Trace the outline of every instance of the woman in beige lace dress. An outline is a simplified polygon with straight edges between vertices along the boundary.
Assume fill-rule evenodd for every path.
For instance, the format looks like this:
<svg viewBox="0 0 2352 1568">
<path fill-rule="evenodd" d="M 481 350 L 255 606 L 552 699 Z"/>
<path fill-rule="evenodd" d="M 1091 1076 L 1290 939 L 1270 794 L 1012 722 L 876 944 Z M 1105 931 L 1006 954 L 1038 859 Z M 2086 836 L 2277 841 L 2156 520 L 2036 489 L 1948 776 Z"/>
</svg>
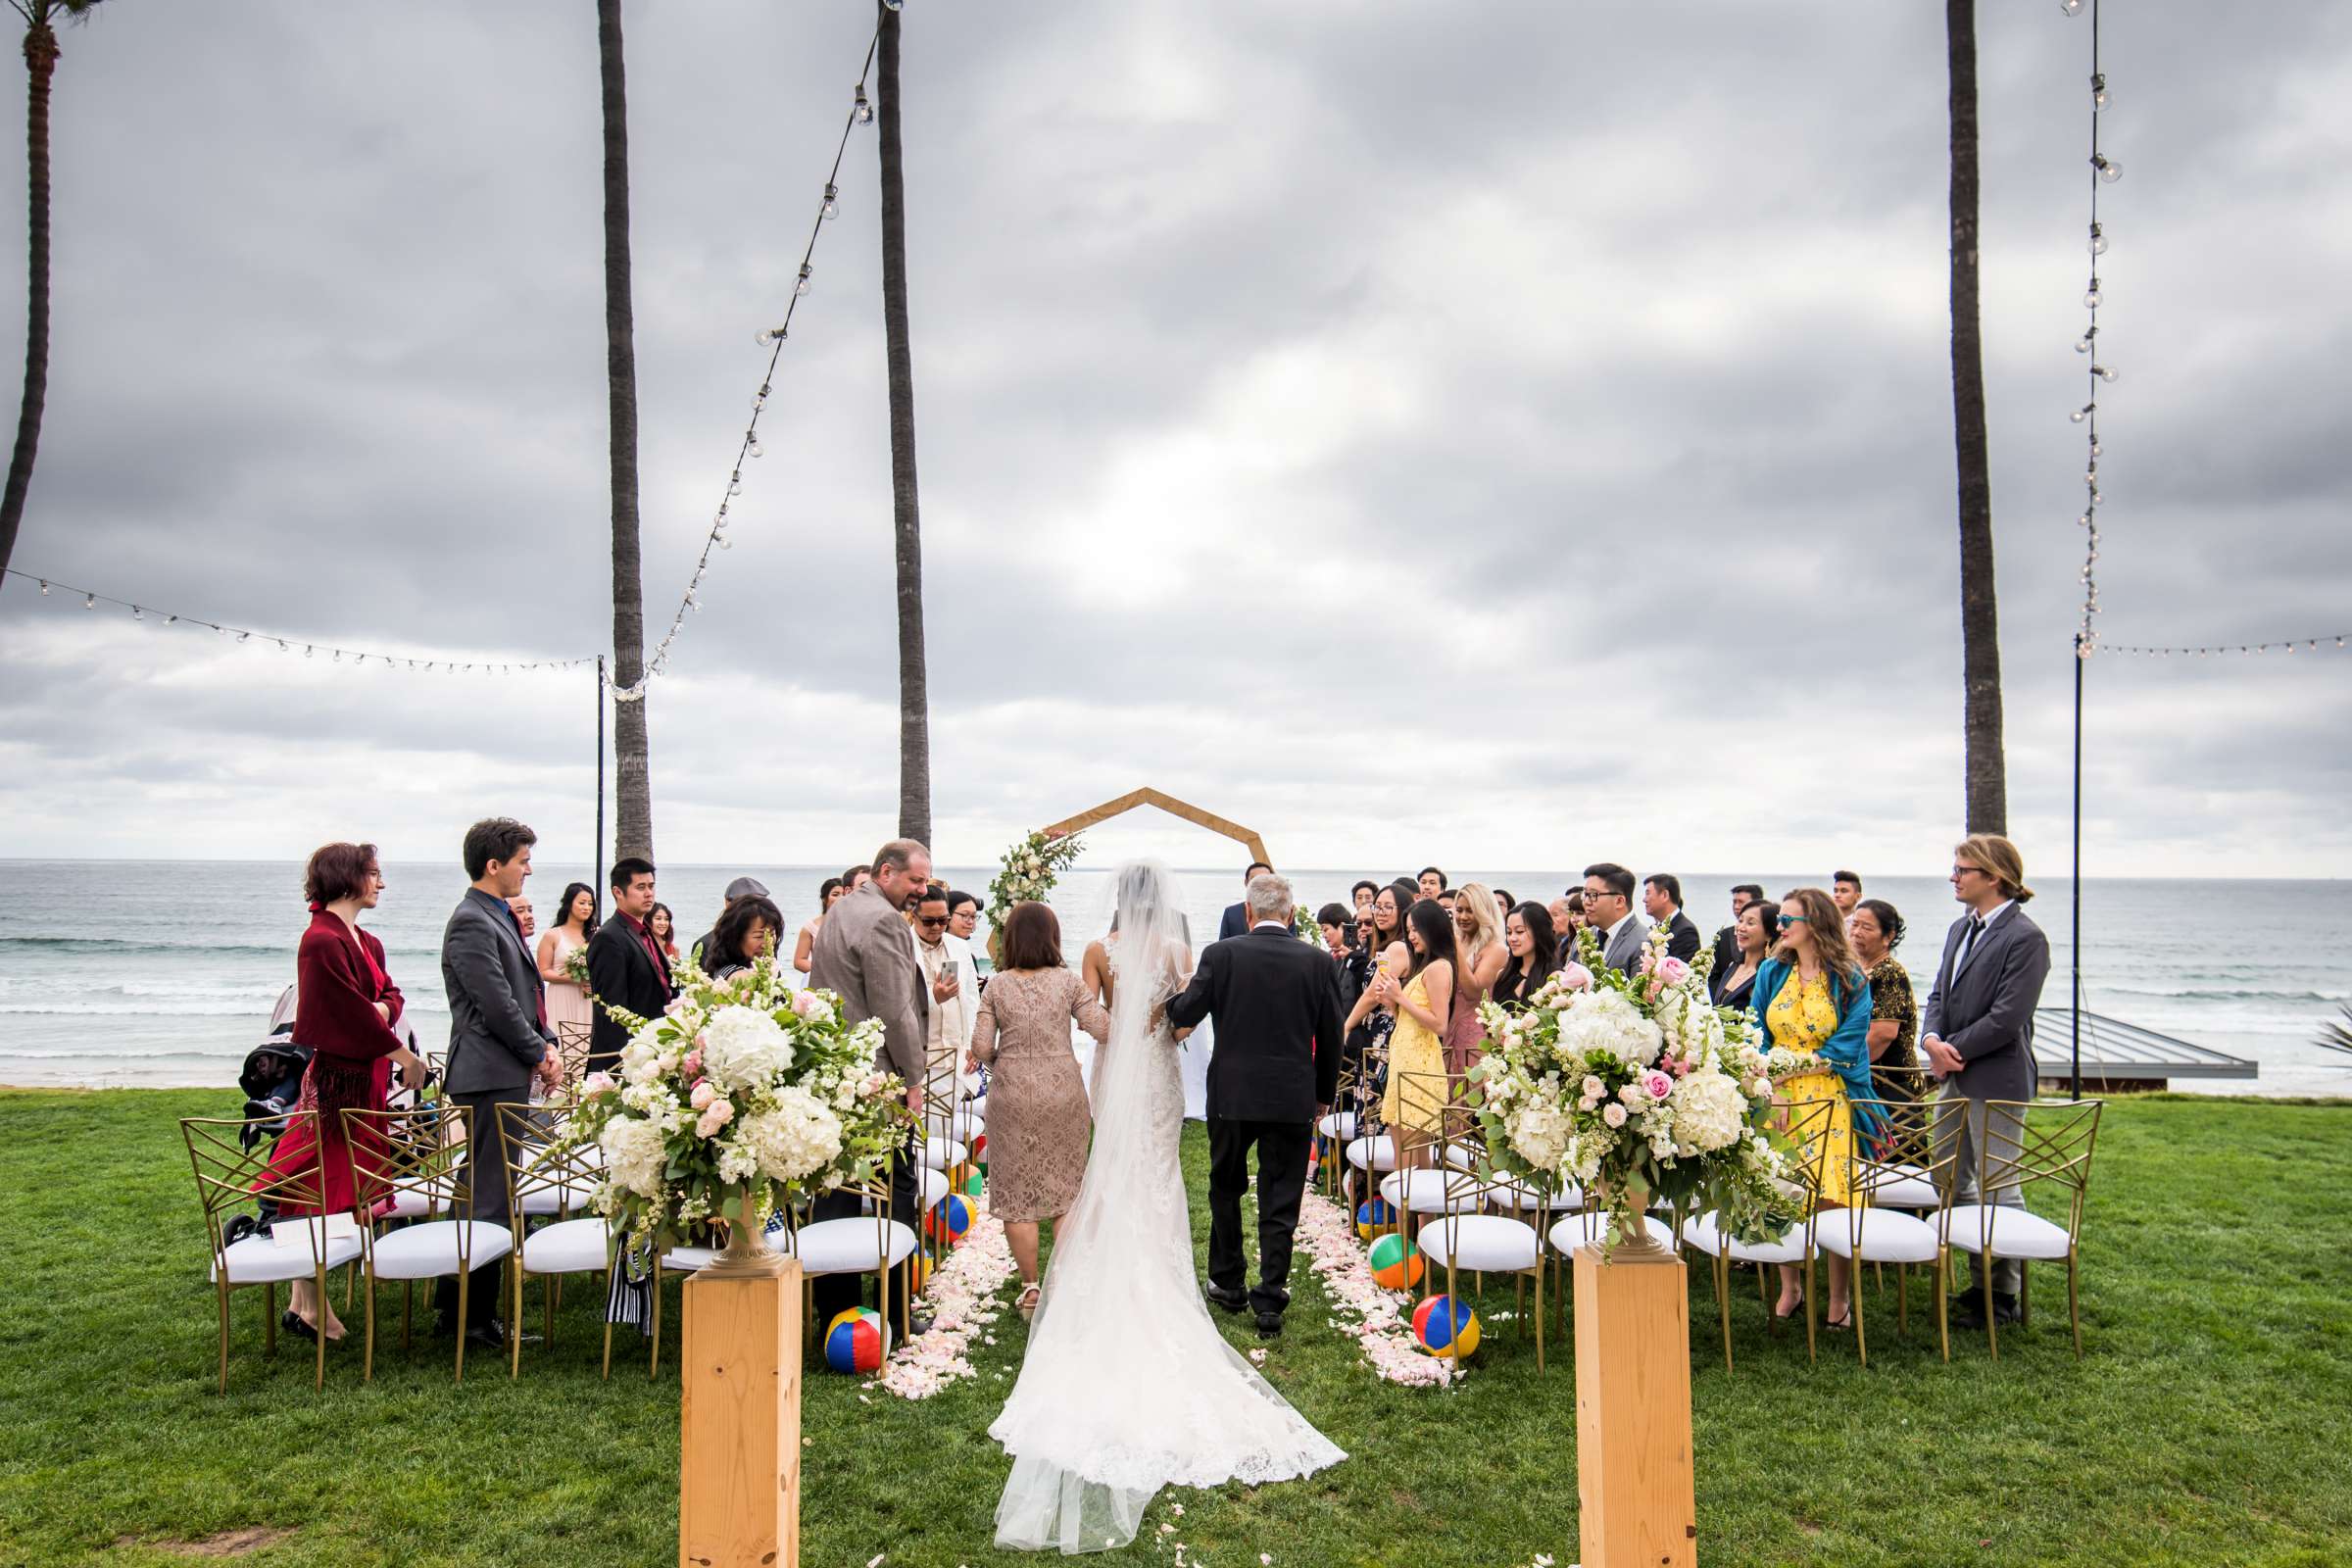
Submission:
<svg viewBox="0 0 2352 1568">
<path fill-rule="evenodd" d="M 1059 1219 L 1075 1200 L 1085 1171 L 1091 1129 L 1090 1106 L 1069 1032 L 1073 1020 L 1100 1044 L 1108 1039 L 1108 1013 L 1061 957 L 1057 921 L 1049 906 L 1029 902 L 1013 907 L 1006 920 L 1003 968 L 988 982 L 975 1023 L 966 1069 L 991 1063 L 991 1080 L 986 1102 L 990 1211 L 1003 1222 L 1024 1283 L 1018 1308 L 1027 1317 L 1039 1298 L 1039 1222 Z"/>
</svg>

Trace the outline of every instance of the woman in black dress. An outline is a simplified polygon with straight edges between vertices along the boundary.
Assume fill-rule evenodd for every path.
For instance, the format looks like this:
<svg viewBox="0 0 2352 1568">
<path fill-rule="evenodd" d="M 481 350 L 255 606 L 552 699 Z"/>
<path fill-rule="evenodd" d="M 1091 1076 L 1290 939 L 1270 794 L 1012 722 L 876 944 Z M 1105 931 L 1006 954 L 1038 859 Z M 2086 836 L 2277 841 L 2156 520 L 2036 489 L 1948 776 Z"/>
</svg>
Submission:
<svg viewBox="0 0 2352 1568">
<path fill-rule="evenodd" d="M 1547 908 L 1531 901 L 1514 906 L 1505 922 L 1505 942 L 1508 957 L 1492 990 L 1492 1000 L 1505 1005 L 1522 1005 L 1563 965 L 1559 957 L 1559 939 Z"/>
<path fill-rule="evenodd" d="M 1759 966 L 1765 960 L 1776 938 L 1779 904 L 1760 900 L 1749 903 L 1735 923 L 1737 947 L 1736 961 L 1728 968 L 1714 972 L 1709 977 L 1710 996 L 1715 1005 L 1746 1012 L 1752 1004 L 1752 989 Z"/>
</svg>

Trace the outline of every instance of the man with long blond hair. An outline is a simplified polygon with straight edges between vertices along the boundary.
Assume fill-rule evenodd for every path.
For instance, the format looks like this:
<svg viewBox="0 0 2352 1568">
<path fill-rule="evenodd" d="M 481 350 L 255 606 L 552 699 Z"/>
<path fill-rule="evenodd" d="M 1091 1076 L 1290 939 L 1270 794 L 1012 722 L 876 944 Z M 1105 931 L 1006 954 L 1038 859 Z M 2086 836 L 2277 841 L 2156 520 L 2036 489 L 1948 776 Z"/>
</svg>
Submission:
<svg viewBox="0 0 2352 1568">
<path fill-rule="evenodd" d="M 1980 1158 L 2012 1159 L 2018 1152 L 2013 1140 L 1996 1132 L 1987 1140 L 1987 1102 L 2033 1100 L 2037 1076 L 2033 1041 L 2034 1014 L 2051 962 L 2047 936 L 2023 912 L 2034 892 L 2025 882 L 2022 857 L 2013 842 L 1997 835 L 1973 835 L 1954 847 L 1950 880 L 1956 900 L 1969 911 L 1950 928 L 1921 1022 L 1921 1049 L 1931 1072 L 1944 1084 L 1944 1099 L 1966 1102 L 1965 1119 L 1956 1131 L 1955 1202 L 1976 1202 Z M 1990 1265 L 1990 1309 L 1999 1324 L 2020 1320 L 2022 1262 L 2008 1257 Z M 1957 1288 L 1951 1313 L 1955 1327 L 1981 1327 L 1984 1321 L 1984 1261 L 1971 1253 L 1977 1288 Z M 2023 1207 L 2022 1189 L 2012 1179 L 1990 1194 L 1993 1203 Z"/>
</svg>

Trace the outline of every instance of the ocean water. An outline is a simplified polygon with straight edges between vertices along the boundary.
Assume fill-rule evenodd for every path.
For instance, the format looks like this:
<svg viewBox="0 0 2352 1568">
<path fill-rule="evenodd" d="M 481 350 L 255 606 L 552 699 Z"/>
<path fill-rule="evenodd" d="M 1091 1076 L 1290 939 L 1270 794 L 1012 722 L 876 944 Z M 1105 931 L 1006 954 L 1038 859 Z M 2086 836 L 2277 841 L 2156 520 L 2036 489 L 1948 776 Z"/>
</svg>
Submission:
<svg viewBox="0 0 2352 1568">
<path fill-rule="evenodd" d="M 294 949 L 307 923 L 297 863 L 0 860 L 0 1085 L 231 1086 L 245 1053 L 266 1034 L 270 1010 L 292 978 Z M 2271 1095 L 2352 1095 L 2352 1059 L 2311 1042 L 2352 997 L 2352 882 L 2092 880 L 2083 887 L 2083 976 L 2087 1008 L 2258 1062 L 2259 1079 L 2176 1086 Z M 382 905 L 368 917 L 428 1047 L 444 1043 L 448 1011 L 437 961 L 440 933 L 465 881 L 455 865 L 393 864 Z M 663 869 L 658 889 L 691 941 L 714 919 L 724 884 L 744 868 L 763 879 L 795 925 L 816 910 L 816 887 L 835 867 L 673 866 Z M 1939 878 L 1874 878 L 1865 892 L 1896 904 L 1913 930 L 1901 953 L 1923 997 L 1954 907 Z M 1112 866 L 1084 864 L 1064 874 L 1054 899 L 1070 957 L 1109 923 Z M 2034 911 L 2057 950 L 2044 1005 L 2065 1004 L 2071 955 L 2069 890 L 2064 881 L 2037 878 Z M 1709 935 L 1727 919 L 1730 883 L 1756 880 L 1775 893 L 1804 878 L 1749 872 L 1683 878 L 1692 916 Z M 1179 872 L 1198 942 L 1213 937 L 1221 909 L 1240 895 L 1237 869 Z M 1456 873 L 1546 901 L 1582 878 L 1558 869 Z M 1393 870 L 1293 872 L 1302 901 L 1346 903 L 1359 873 L 1384 881 Z M 539 906 L 552 909 L 565 881 L 591 881 L 589 867 L 543 863 L 528 886 Z M 993 869 L 962 867 L 941 874 L 984 900 Z"/>
</svg>

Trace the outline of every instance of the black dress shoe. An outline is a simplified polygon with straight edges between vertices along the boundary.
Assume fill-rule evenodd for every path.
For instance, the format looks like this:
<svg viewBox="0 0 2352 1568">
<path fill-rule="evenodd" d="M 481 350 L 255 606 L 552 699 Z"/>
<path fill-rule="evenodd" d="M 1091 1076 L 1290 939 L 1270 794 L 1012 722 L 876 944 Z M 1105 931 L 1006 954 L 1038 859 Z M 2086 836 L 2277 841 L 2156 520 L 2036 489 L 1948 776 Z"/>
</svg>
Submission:
<svg viewBox="0 0 2352 1568">
<path fill-rule="evenodd" d="M 1955 1296 L 1948 1298 L 1947 1317 L 1950 1327 L 1968 1330 L 1982 1329 L 1984 1325 L 1982 1297 L 1973 1294 L 1966 1296 Z"/>
<path fill-rule="evenodd" d="M 1229 1292 L 1211 1283 L 1204 1288 L 1203 1295 L 1208 1301 L 1226 1312 L 1238 1315 L 1249 1308 L 1248 1295 L 1240 1292 Z"/>
<path fill-rule="evenodd" d="M 935 1320 L 931 1315 L 915 1314 L 906 1326 L 907 1338 L 918 1338 L 931 1331 Z"/>
<path fill-rule="evenodd" d="M 1260 1312 L 1255 1315 L 1256 1333 L 1261 1340 L 1269 1340 L 1279 1337 L 1283 1328 L 1283 1315 L 1278 1312 Z"/>
<path fill-rule="evenodd" d="M 2023 1310 L 2019 1297 L 1995 1293 L 1993 1298 L 1994 1320 L 1997 1326 L 2006 1326 L 2023 1323 Z"/>
</svg>

